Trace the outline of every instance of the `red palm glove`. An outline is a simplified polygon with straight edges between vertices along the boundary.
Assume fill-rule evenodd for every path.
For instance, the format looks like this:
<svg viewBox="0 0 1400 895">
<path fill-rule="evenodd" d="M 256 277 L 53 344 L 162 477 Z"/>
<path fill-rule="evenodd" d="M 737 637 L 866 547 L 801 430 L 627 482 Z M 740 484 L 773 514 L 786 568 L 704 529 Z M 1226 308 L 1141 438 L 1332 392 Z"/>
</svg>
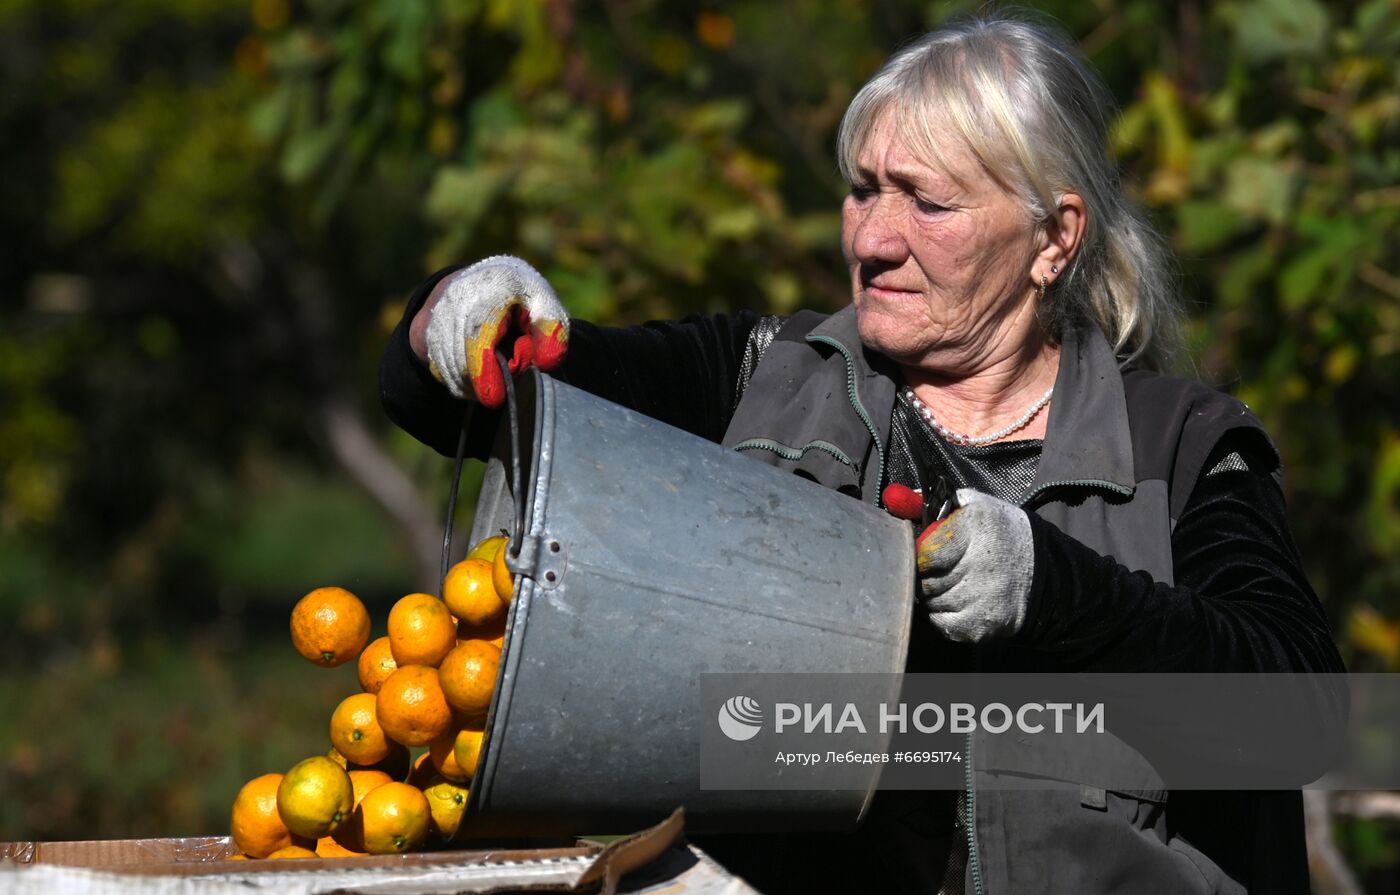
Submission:
<svg viewBox="0 0 1400 895">
<path fill-rule="evenodd" d="M 550 284 L 530 265 L 517 257 L 491 256 L 446 278 L 425 333 L 430 371 L 458 398 L 473 397 L 491 409 L 500 407 L 505 401 L 505 382 L 494 355 L 497 346 L 510 337 L 515 337 L 509 368 L 513 374 L 532 366 L 549 372 L 561 363 L 567 350 L 569 319 Z"/>
</svg>

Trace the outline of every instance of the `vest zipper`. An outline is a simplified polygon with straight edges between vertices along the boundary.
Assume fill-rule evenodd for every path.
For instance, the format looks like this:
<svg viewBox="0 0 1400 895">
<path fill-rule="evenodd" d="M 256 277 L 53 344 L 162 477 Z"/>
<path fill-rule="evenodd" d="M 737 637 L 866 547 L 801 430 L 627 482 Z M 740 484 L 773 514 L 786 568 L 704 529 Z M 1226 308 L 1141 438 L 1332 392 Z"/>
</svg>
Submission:
<svg viewBox="0 0 1400 895">
<path fill-rule="evenodd" d="M 827 442 L 819 440 L 807 443 L 799 450 L 769 439 L 755 438 L 745 440 L 733 446 L 732 450 L 737 451 L 756 449 L 770 451 L 790 461 L 799 461 L 808 450 L 817 450 L 828 454 L 847 466 L 854 467 L 854 464 L 847 455 L 835 446 Z"/>
<path fill-rule="evenodd" d="M 976 796 L 974 784 L 973 757 L 973 737 L 970 733 L 966 736 L 965 757 L 965 800 L 964 823 L 967 840 L 969 868 L 972 877 L 973 895 L 983 895 L 983 889 L 975 826 L 976 814 Z M 1134 490 L 1114 483 L 1100 480 L 1062 480 L 1046 483 L 1033 490 L 1019 505 L 1024 508 L 1046 491 L 1058 487 L 1098 487 L 1127 496 L 1133 495 Z"/>
<path fill-rule="evenodd" d="M 855 362 L 853 356 L 843 344 L 831 337 L 809 334 L 804 338 L 810 342 L 819 342 L 829 345 L 841 353 L 846 364 L 849 401 L 866 427 L 873 440 L 877 462 L 877 476 L 873 486 L 876 490 L 875 505 L 881 507 L 881 496 L 878 492 L 883 481 L 883 473 L 885 461 L 883 445 L 871 418 L 861 402 L 857 391 Z"/>
<path fill-rule="evenodd" d="M 1101 480 L 1062 480 L 1043 484 L 1029 494 L 1021 501 L 1020 506 L 1024 508 L 1046 491 L 1059 487 L 1092 487 L 1105 489 L 1126 496 L 1132 496 L 1135 489 L 1119 485 L 1115 483 Z"/>
<path fill-rule="evenodd" d="M 983 891 L 980 863 L 977 844 L 975 824 L 976 808 L 976 796 L 973 781 L 973 737 L 970 732 L 966 735 L 965 756 L 965 796 L 964 823 L 968 847 L 968 860 L 972 878 L 974 895 L 982 895 Z"/>
</svg>

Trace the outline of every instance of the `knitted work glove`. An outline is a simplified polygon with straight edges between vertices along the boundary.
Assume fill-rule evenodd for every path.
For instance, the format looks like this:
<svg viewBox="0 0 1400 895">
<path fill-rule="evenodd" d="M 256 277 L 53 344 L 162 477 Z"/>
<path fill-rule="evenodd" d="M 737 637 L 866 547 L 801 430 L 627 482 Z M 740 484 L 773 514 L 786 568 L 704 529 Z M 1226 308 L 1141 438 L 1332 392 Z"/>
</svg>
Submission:
<svg viewBox="0 0 1400 895">
<path fill-rule="evenodd" d="M 491 256 L 449 276 L 432 311 L 426 334 L 430 372 L 458 398 L 476 397 L 486 407 L 499 408 L 505 400 L 505 383 L 494 355 L 497 345 L 511 334 L 517 336 L 508 369 L 515 374 L 531 366 L 547 371 L 556 368 L 566 353 L 570 320 L 549 283 L 531 266 L 515 256 Z"/>
<path fill-rule="evenodd" d="M 959 507 L 944 519 L 930 524 L 916 540 L 921 601 L 933 624 L 951 640 L 969 642 L 1015 635 L 1025 622 L 1034 565 L 1031 525 L 1024 509 L 972 489 L 959 489 L 956 494 Z M 893 485 L 886 490 L 886 506 L 897 515 L 907 518 L 908 495 L 892 493 Z"/>
</svg>

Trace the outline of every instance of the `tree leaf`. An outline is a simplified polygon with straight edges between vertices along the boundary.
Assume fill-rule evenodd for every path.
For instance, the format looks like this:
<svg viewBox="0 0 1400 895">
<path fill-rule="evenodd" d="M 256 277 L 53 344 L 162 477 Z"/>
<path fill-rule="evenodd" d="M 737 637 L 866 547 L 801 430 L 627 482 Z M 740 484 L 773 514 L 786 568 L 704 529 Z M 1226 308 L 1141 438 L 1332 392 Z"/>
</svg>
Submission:
<svg viewBox="0 0 1400 895">
<path fill-rule="evenodd" d="M 1228 166 L 1222 199 L 1224 204 L 1241 216 L 1276 224 L 1284 222 L 1292 208 L 1297 174 L 1297 165 L 1290 159 L 1276 160 L 1246 156 L 1237 159 Z"/>
<path fill-rule="evenodd" d="M 1315 56 L 1325 47 L 1330 24 L 1326 8 L 1314 0 L 1247 0 L 1232 7 L 1236 23 L 1235 37 L 1238 48 L 1253 62 L 1268 62 L 1291 56 Z"/>
<path fill-rule="evenodd" d="M 1194 200 L 1181 203 L 1177 210 L 1176 245 L 1183 252 L 1193 254 L 1207 252 L 1221 245 L 1240 231 L 1244 222 L 1240 215 L 1229 207 L 1217 201 L 1209 200 Z"/>
<path fill-rule="evenodd" d="M 468 237 L 486 211 L 500 194 L 508 181 L 508 172 L 496 167 L 479 166 L 467 168 L 460 167 L 440 169 L 428 192 L 424 209 L 431 219 L 460 229 Z"/>
<path fill-rule="evenodd" d="M 343 135 L 335 129 L 322 127 L 313 130 L 298 132 L 290 139 L 282 156 L 281 167 L 282 176 L 291 184 L 304 183 L 320 170 L 335 150 Z"/>
</svg>

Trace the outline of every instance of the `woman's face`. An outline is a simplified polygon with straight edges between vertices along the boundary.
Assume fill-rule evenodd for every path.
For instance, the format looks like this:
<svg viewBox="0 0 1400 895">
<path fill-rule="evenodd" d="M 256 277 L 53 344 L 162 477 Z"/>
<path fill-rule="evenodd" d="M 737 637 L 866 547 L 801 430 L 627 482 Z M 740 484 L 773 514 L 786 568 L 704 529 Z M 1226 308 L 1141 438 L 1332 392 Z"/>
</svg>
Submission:
<svg viewBox="0 0 1400 895">
<path fill-rule="evenodd" d="M 881 116 L 857 159 L 857 180 L 843 204 L 842 238 L 862 342 L 905 366 L 951 376 L 971 374 L 1025 348 L 1035 334 L 1035 285 L 1030 270 L 1045 237 L 1020 202 L 1002 188 L 965 149 L 947 153 L 955 177 L 914 157 L 896 136 L 889 113 Z"/>
</svg>

